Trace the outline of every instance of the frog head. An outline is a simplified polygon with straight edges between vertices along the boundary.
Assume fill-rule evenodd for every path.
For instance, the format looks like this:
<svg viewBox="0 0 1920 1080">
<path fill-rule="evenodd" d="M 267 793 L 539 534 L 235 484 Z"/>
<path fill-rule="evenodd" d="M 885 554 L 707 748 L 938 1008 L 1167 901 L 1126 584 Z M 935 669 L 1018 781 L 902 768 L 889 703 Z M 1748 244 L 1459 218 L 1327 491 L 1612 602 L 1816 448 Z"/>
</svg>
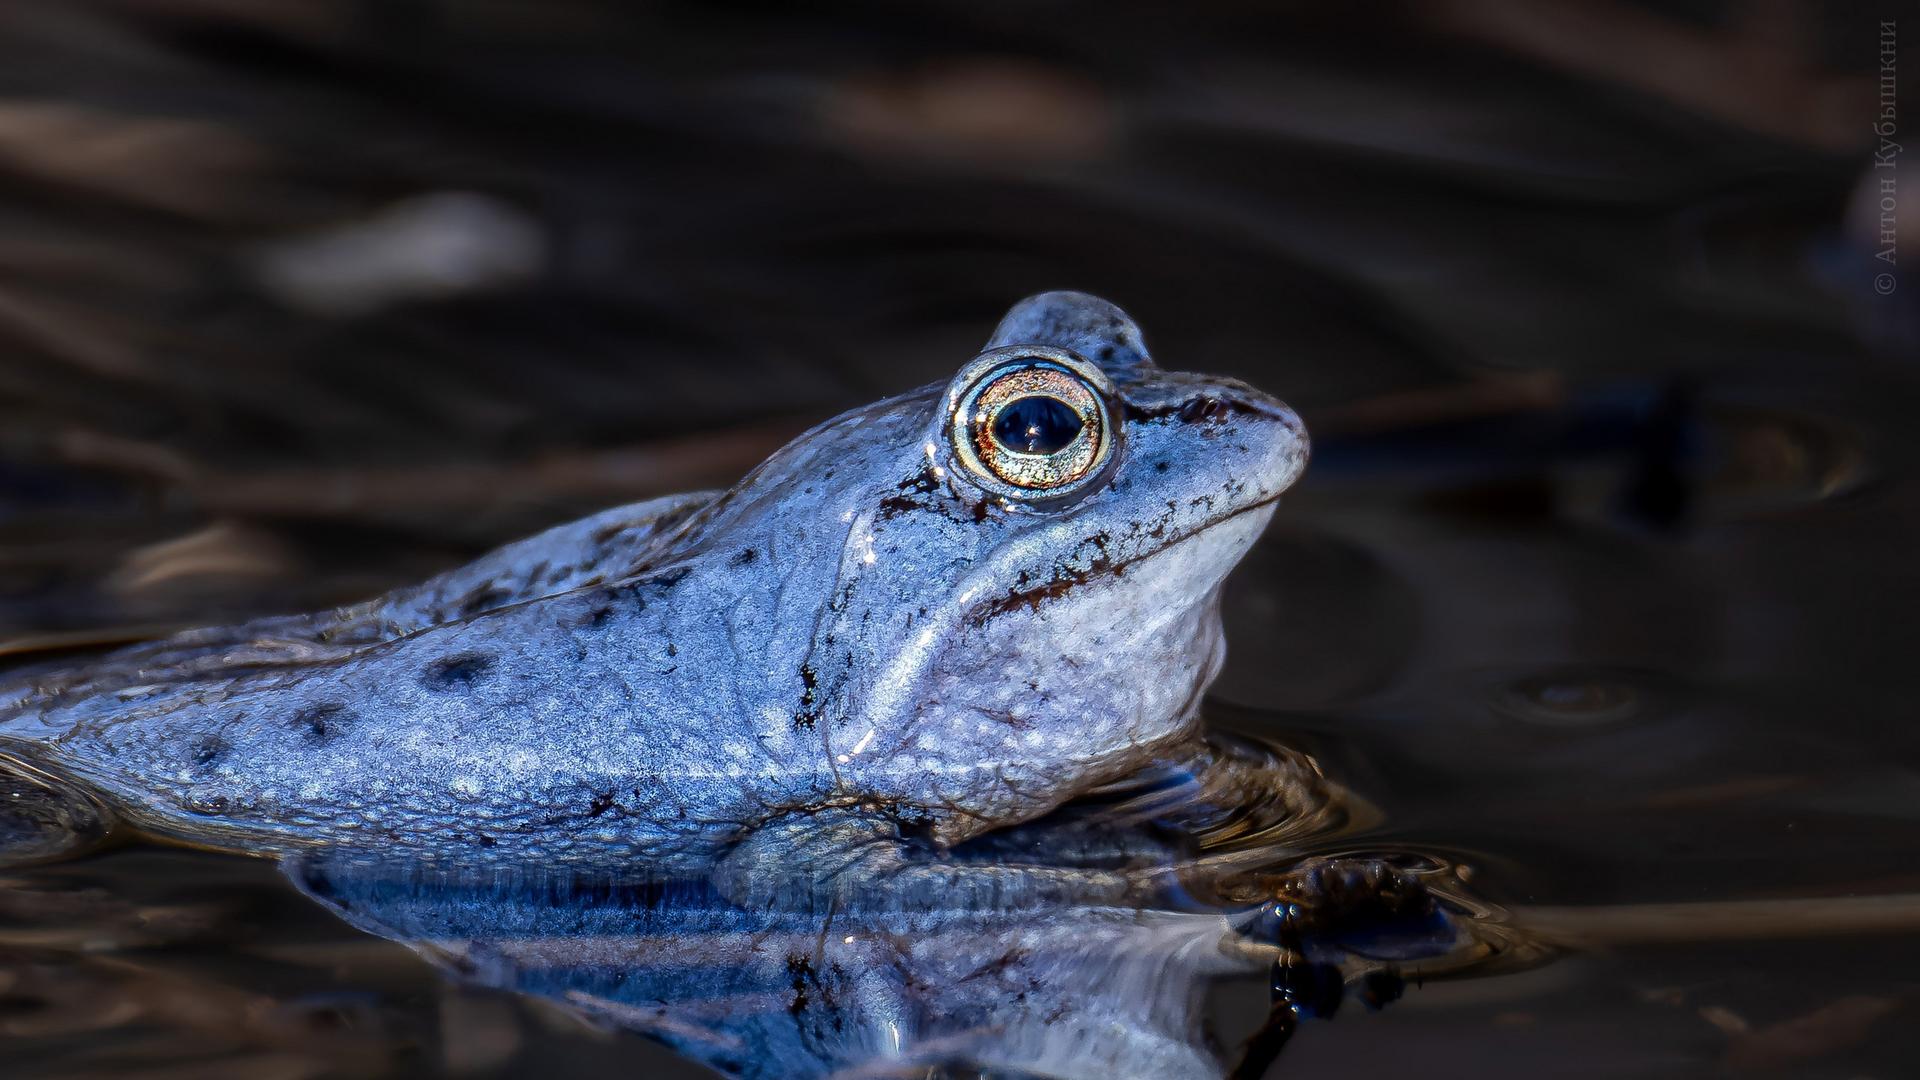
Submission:
<svg viewBox="0 0 1920 1080">
<path fill-rule="evenodd" d="M 784 522 L 768 549 L 782 563 L 784 610 L 760 610 L 770 685 L 784 685 L 796 738 L 815 739 L 835 792 L 915 816 L 946 842 L 1032 816 L 1135 769 L 1195 731 L 1200 696 L 1222 665 L 1224 644 L 1218 607 L 1223 579 L 1252 544 L 1308 458 L 1306 430 L 1287 405 L 1237 380 L 1166 371 L 1152 363 L 1135 323 L 1115 306 L 1085 294 L 1055 291 L 1014 306 L 983 351 L 948 381 L 838 417 L 795 442 L 734 491 L 742 520 Z"/>
</svg>

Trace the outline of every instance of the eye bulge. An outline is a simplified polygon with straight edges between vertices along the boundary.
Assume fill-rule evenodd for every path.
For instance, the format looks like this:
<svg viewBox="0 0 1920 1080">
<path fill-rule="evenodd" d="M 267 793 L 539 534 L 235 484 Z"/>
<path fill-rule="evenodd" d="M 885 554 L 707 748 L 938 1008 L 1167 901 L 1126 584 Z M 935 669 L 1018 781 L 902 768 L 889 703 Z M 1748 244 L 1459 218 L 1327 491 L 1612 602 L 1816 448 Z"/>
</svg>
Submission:
<svg viewBox="0 0 1920 1080">
<path fill-rule="evenodd" d="M 1105 465 L 1113 459 L 1118 437 L 1109 404 L 1112 388 L 1097 367 L 1064 350 L 1036 347 L 1017 347 L 989 352 L 971 365 L 952 404 L 951 435 L 956 459 L 983 488 L 1006 497 L 1030 501 L 1057 499 L 1084 487 L 1103 474 Z"/>
</svg>

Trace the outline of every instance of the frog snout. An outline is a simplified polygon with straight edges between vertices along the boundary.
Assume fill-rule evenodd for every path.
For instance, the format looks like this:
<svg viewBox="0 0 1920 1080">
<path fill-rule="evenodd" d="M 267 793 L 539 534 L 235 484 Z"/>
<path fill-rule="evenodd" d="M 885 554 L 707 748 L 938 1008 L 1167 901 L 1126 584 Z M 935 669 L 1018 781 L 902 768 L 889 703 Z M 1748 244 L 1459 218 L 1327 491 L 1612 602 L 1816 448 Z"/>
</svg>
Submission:
<svg viewBox="0 0 1920 1080">
<path fill-rule="evenodd" d="M 1289 407 L 1276 399 L 1268 399 L 1275 412 L 1268 424 L 1267 441 L 1269 448 L 1268 485 L 1275 495 L 1292 486 L 1304 472 L 1310 459 L 1311 443 L 1306 427 L 1297 414 Z"/>
<path fill-rule="evenodd" d="M 1304 471 L 1310 455 L 1310 438 L 1298 414 L 1282 401 L 1237 380 L 1218 379 L 1199 387 L 1190 387 L 1179 404 L 1161 407 L 1175 413 L 1181 423 L 1205 439 L 1224 438 L 1248 453 L 1246 460 L 1231 464 L 1243 479 L 1254 482 L 1255 490 L 1249 492 L 1257 500 L 1269 499 L 1290 487 Z"/>
</svg>

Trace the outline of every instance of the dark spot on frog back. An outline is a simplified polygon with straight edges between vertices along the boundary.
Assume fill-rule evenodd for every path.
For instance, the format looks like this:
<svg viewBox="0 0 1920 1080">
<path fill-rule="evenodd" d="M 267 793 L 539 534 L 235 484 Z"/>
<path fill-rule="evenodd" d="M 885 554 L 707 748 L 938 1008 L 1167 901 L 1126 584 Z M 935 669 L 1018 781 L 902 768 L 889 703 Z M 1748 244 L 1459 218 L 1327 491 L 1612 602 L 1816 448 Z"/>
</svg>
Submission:
<svg viewBox="0 0 1920 1080">
<path fill-rule="evenodd" d="M 804 1013 L 810 1005 L 809 987 L 818 985 L 819 979 L 809 959 L 802 954 L 794 953 L 786 957 L 786 966 L 791 979 L 792 997 L 789 1006 L 790 1013 L 797 1015 Z"/>
<path fill-rule="evenodd" d="M 795 714 L 793 725 L 796 729 L 813 729 L 821 715 L 817 692 L 818 686 L 818 677 L 810 662 L 803 661 L 798 669 L 802 685 L 801 708 Z"/>
<path fill-rule="evenodd" d="M 316 740 L 330 739 L 344 733 L 353 723 L 356 716 L 341 703 L 328 702 L 313 705 L 296 711 L 290 721 L 290 725 L 296 732 Z"/>
<path fill-rule="evenodd" d="M 439 659 L 428 665 L 422 676 L 422 682 L 427 688 L 443 692 L 464 689 L 484 678 L 493 666 L 494 660 L 490 655 L 476 652 L 467 652 Z"/>
<path fill-rule="evenodd" d="M 659 599 L 681 582 L 692 572 L 685 567 L 644 578 L 610 585 L 605 588 L 603 595 L 607 603 L 627 606 L 636 611 L 645 611 L 651 601 Z"/>
<path fill-rule="evenodd" d="M 215 764 L 231 746 L 226 739 L 216 734 L 209 734 L 200 737 L 192 742 L 190 752 L 191 761 L 195 766 L 206 767 Z"/>
<path fill-rule="evenodd" d="M 496 609 L 513 599 L 512 593 L 491 583 L 487 583 L 477 587 L 462 596 L 456 603 L 457 617 L 462 619 L 471 618 L 479 614 Z"/>
</svg>

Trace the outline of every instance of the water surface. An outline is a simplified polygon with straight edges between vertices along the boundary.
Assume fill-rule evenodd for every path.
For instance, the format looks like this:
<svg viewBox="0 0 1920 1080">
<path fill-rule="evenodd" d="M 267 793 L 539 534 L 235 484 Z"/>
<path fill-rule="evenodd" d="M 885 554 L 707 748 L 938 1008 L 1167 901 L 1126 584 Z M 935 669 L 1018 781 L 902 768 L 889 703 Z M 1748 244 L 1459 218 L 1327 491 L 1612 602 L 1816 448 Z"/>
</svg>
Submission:
<svg viewBox="0 0 1920 1080">
<path fill-rule="evenodd" d="M 1240 375 L 1298 405 L 1317 439 L 1313 468 L 1228 589 L 1229 664 L 1206 708 L 1212 726 L 1308 754 L 1368 811 L 1295 847 L 1423 859 L 1551 948 L 1302 1025 L 1270 1074 L 1900 1077 L 1915 1058 L 1920 746 L 1912 723 L 1916 524 L 1912 289 L 1876 294 L 1869 132 L 1881 16 L 1778 4 L 1755 16 L 1698 5 L 1422 5 L 1350 14 L 1201 5 L 1175 26 L 1148 12 L 929 4 L 885 17 L 831 7 L 813 17 L 581 4 L 69 5 L 9 13 L 0 27 L 0 411 L 0 629 L 13 662 L 196 623 L 352 601 L 551 522 L 622 500 L 728 482 L 808 422 L 952 372 L 1015 297 L 1062 286 L 1108 295 L 1136 316 L 1167 365 Z M 330 912 L 262 862 L 117 842 L 82 858 L 0 872 L 0 1053 L 15 1076 L 700 1075 L 691 1061 L 507 968 L 461 976 Z M 1268 975 L 1195 979 L 1191 1017 L 1229 1065 L 1269 1017 Z M 1072 995 L 1130 983 L 1091 967 Z M 1106 961 L 1156 955 L 1115 938 Z"/>
</svg>

